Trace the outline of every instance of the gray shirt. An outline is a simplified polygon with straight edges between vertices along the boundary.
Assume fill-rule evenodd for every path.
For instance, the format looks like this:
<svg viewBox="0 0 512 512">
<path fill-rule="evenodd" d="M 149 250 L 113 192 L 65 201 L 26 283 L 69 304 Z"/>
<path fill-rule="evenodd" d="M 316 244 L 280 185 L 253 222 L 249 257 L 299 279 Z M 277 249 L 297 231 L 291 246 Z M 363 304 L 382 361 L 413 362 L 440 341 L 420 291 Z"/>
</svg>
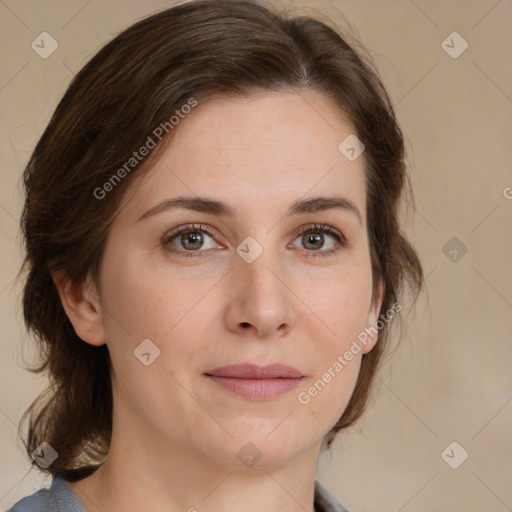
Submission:
<svg viewBox="0 0 512 512">
<path fill-rule="evenodd" d="M 50 488 L 43 488 L 31 495 L 24 497 L 11 507 L 7 512 L 87 512 L 85 508 L 71 490 L 64 479 L 59 476 L 54 476 Z M 320 512 L 349 512 L 338 500 L 317 481 L 315 481 L 315 511 Z"/>
</svg>

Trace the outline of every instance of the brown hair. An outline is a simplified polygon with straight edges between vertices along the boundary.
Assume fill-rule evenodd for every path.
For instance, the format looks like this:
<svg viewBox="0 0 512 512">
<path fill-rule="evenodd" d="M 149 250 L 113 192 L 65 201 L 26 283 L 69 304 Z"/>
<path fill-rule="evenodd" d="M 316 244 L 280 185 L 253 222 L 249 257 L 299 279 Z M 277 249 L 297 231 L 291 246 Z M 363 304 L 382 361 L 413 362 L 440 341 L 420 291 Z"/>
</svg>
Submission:
<svg viewBox="0 0 512 512">
<path fill-rule="evenodd" d="M 371 60 L 354 50 L 333 26 L 306 16 L 292 17 L 250 0 L 201 0 L 182 4 L 143 19 L 121 33 L 99 51 L 73 79 L 34 150 L 23 174 L 26 196 L 22 219 L 26 256 L 22 269 L 27 274 L 22 298 L 25 326 L 35 334 L 43 362 L 31 372 L 48 372 L 50 384 L 23 415 L 22 422 L 29 416 L 27 439 L 23 441 L 29 456 L 44 440 L 56 450 L 59 457 L 44 471 L 61 475 L 68 481 L 80 480 L 95 471 L 107 456 L 112 432 L 112 386 L 110 377 L 111 363 L 107 346 L 94 347 L 79 338 L 65 313 L 49 268 L 64 269 L 74 282 L 83 283 L 89 272 L 99 287 L 98 277 L 105 241 L 128 186 L 154 163 L 173 135 L 165 136 L 149 156 L 110 188 L 104 198 L 98 199 L 97 189 L 103 187 L 155 130 L 193 98 L 200 104 L 215 96 L 246 96 L 269 91 L 296 92 L 313 89 L 331 100 L 351 121 L 365 146 L 364 159 L 367 184 L 367 227 L 370 247 L 374 297 L 380 280 L 386 286 L 380 313 L 385 312 L 400 298 L 405 284 L 410 284 L 417 298 L 422 287 L 423 273 L 419 258 L 399 227 L 399 200 L 408 177 L 404 160 L 404 140 L 389 99 Z M 343 415 L 324 439 L 328 448 L 338 431 L 353 424 L 363 412 L 387 341 L 389 325 L 385 325 L 373 350 L 363 356 L 355 390 Z"/>
</svg>

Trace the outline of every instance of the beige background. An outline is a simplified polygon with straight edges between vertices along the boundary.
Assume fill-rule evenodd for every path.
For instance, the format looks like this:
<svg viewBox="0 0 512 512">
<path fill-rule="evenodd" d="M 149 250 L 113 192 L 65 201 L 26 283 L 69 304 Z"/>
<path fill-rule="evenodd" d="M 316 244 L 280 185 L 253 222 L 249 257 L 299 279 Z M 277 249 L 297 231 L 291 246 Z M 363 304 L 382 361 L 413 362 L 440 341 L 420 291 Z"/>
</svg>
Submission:
<svg viewBox="0 0 512 512">
<path fill-rule="evenodd" d="M 394 0 L 333 0 L 307 3 L 344 27 L 342 12 L 376 60 L 406 135 L 417 209 L 405 228 L 421 254 L 425 270 L 427 289 L 410 320 L 399 350 L 381 369 L 374 399 L 359 425 L 340 436 L 330 454 L 322 455 L 317 478 L 354 512 L 454 512 L 512 512 L 512 335 L 512 274 L 511 269 L 512 157 L 512 2 L 505 0 L 458 1 Z M 1 434 L 0 507 L 3 511 L 19 499 L 50 483 L 29 466 L 16 435 L 19 418 L 45 383 L 23 369 L 22 352 L 30 359 L 32 348 L 23 328 L 18 286 L 12 282 L 21 262 L 19 220 L 22 204 L 20 175 L 36 142 L 71 79 L 93 53 L 125 27 L 141 17 L 172 5 L 172 1 L 55 1 L 4 0 L 0 3 L 1 29 L 0 111 L 2 117 L 0 199 L 0 311 L 2 328 L 0 426 Z M 43 30 L 49 32 L 60 44 L 48 59 L 41 58 L 30 45 Z M 470 454 L 461 466 L 453 470 L 440 455 L 455 440 Z M 456 30 L 470 46 L 457 58 L 449 57 L 441 43 Z M 453 236 L 468 250 L 456 263 L 448 258 L 442 249 Z M 447 39 L 454 51 L 461 49 L 460 41 Z M 287 2 L 294 9 L 307 4 L 302 1 Z M 452 460 L 459 460 L 460 448 L 454 449 Z"/>
</svg>

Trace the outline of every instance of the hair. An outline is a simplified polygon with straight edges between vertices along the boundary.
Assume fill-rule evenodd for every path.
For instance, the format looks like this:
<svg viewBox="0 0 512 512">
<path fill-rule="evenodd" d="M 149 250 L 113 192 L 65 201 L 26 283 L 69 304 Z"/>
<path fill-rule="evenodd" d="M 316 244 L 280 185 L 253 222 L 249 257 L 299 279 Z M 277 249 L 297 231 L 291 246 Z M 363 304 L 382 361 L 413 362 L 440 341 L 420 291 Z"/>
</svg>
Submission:
<svg viewBox="0 0 512 512">
<path fill-rule="evenodd" d="M 110 358 L 107 345 L 93 346 L 79 338 L 65 312 L 49 269 L 64 269 L 73 282 L 82 283 L 90 274 L 98 287 L 103 251 L 110 227 L 121 206 L 127 188 L 141 178 L 167 146 L 173 133 L 169 128 L 150 155 L 128 171 L 125 164 L 160 126 L 169 127 L 169 119 L 193 98 L 200 104 L 216 97 L 246 97 L 273 92 L 300 93 L 305 90 L 316 91 L 332 102 L 352 123 L 365 147 L 363 157 L 366 181 L 367 223 L 374 298 L 380 282 L 385 285 L 381 313 L 389 310 L 409 285 L 416 300 L 422 288 L 423 272 L 419 257 L 399 226 L 399 201 L 408 178 L 403 136 L 390 101 L 372 61 L 347 43 L 339 29 L 310 16 L 291 16 L 253 0 L 198 0 L 178 5 L 138 21 L 105 45 L 72 80 L 35 148 L 24 171 L 25 202 L 21 220 L 26 255 L 19 273 L 26 272 L 22 300 L 24 321 L 28 331 L 34 334 L 42 362 L 29 372 L 48 372 L 50 384 L 25 411 L 21 421 L 30 420 L 23 443 L 34 467 L 74 482 L 92 474 L 106 458 L 111 441 L 113 401 Z M 366 408 L 374 377 L 389 339 L 389 324 L 380 330 L 378 344 L 363 357 L 355 388 L 345 411 L 323 440 L 328 449 L 338 432 L 354 424 Z M 42 469 L 30 454 L 43 442 L 48 442 L 59 455 L 49 467 Z"/>
</svg>

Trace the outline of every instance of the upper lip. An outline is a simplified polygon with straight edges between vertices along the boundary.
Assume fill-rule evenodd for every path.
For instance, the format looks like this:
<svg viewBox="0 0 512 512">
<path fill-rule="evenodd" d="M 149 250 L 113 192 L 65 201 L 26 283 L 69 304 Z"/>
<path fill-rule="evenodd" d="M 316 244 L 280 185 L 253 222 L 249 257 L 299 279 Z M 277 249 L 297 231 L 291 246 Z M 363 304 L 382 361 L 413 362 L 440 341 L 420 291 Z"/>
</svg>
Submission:
<svg viewBox="0 0 512 512">
<path fill-rule="evenodd" d="M 299 370 L 283 364 L 276 364 L 265 366 L 258 366 L 253 364 L 245 363 L 220 367 L 206 373 L 205 375 L 221 377 L 231 377 L 253 379 L 290 378 L 299 378 L 304 376 Z"/>
</svg>

